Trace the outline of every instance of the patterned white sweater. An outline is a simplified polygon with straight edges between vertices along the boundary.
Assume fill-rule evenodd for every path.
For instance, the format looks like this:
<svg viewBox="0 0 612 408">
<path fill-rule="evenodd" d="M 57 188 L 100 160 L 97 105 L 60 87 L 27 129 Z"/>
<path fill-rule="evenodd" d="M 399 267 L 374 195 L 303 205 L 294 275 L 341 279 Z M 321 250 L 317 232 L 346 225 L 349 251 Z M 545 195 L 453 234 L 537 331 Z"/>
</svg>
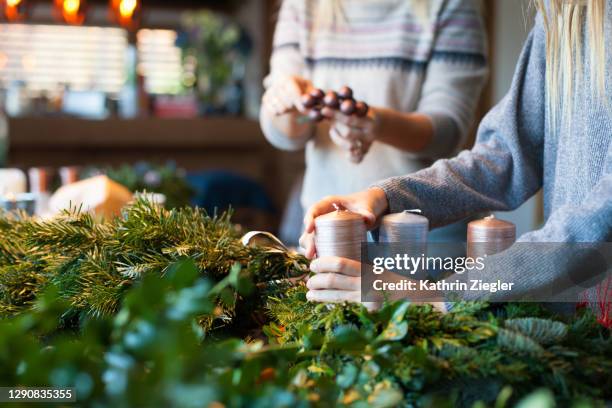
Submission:
<svg viewBox="0 0 612 408">
<path fill-rule="evenodd" d="M 485 33 L 477 0 L 433 0 L 428 2 L 428 19 L 414 15 L 413 1 L 385 0 L 342 0 L 343 18 L 336 24 L 320 24 L 316 17 L 320 0 L 283 0 L 275 35 L 270 74 L 263 85 L 268 86 L 279 77 L 297 75 L 310 79 L 315 86 L 325 89 L 339 89 L 343 84 L 352 87 L 357 98 L 373 106 L 389 108 L 404 112 L 418 112 L 431 116 L 436 135 L 430 146 L 418 154 L 407 153 L 385 144 L 375 143 L 361 164 L 352 164 L 340 149 L 331 142 L 326 124 L 320 124 L 308 140 L 298 141 L 291 140 L 274 128 L 270 120 L 262 115 L 262 129 L 270 142 L 281 149 L 294 150 L 305 148 L 307 165 L 301 202 L 306 208 L 328 194 L 345 194 L 364 189 L 377 180 L 412 173 L 429 165 L 433 159 L 451 155 L 461 147 L 472 124 L 474 112 L 487 74 Z"/>
</svg>

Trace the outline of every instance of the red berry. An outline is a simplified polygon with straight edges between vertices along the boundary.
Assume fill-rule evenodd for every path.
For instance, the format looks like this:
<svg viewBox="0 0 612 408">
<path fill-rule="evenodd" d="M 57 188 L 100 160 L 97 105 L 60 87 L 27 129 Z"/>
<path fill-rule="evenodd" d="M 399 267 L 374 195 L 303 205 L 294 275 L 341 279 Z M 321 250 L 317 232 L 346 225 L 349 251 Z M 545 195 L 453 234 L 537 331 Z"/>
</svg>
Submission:
<svg viewBox="0 0 612 408">
<path fill-rule="evenodd" d="M 350 87 L 346 86 L 344 86 L 339 90 L 338 95 L 343 99 L 352 99 L 353 97 L 353 91 Z"/>
<path fill-rule="evenodd" d="M 326 106 L 333 109 L 337 109 L 338 108 L 340 103 L 339 100 L 337 93 L 333 91 L 329 91 L 325 96 L 323 101 L 325 105 Z"/>
<path fill-rule="evenodd" d="M 324 98 L 324 93 L 321 89 L 315 88 L 310 91 L 310 95 L 316 100 L 320 100 Z"/>
<path fill-rule="evenodd" d="M 369 107 L 366 103 L 362 101 L 358 101 L 355 105 L 355 112 L 358 117 L 364 117 L 368 114 L 369 108 Z"/>
<path fill-rule="evenodd" d="M 355 102 L 351 99 L 347 99 L 342 102 L 342 103 L 340 107 L 340 110 L 343 114 L 351 116 L 356 110 L 356 106 Z"/>
<path fill-rule="evenodd" d="M 310 94 L 304 94 L 301 98 L 302 105 L 306 108 L 310 109 L 311 108 L 315 107 L 317 103 L 317 99 L 315 98 Z"/>
</svg>

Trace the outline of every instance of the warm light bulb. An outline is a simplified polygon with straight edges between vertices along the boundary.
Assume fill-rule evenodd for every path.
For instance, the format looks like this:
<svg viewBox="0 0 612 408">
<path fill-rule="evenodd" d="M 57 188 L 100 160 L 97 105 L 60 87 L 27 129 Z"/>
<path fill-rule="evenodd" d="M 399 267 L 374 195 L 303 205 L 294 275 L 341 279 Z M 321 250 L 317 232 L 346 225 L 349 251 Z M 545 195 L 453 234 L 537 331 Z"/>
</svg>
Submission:
<svg viewBox="0 0 612 408">
<path fill-rule="evenodd" d="M 23 0 L 6 0 L 6 3 L 7 7 L 15 7 L 19 6 L 22 1 Z"/>
<path fill-rule="evenodd" d="M 68 14 L 74 14 L 78 13 L 80 6 L 80 0 L 65 0 L 63 4 L 64 11 Z"/>
<path fill-rule="evenodd" d="M 119 11 L 120 15 L 124 18 L 129 18 L 133 15 L 138 3 L 137 0 L 122 0 L 120 3 L 119 7 Z"/>
</svg>

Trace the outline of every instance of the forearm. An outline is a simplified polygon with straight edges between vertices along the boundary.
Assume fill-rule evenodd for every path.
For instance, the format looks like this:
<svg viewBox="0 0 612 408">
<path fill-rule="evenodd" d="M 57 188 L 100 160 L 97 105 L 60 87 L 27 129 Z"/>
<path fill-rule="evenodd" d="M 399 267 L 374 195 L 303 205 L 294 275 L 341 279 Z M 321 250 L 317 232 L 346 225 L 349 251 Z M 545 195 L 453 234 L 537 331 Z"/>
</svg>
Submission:
<svg viewBox="0 0 612 408">
<path fill-rule="evenodd" d="M 285 150 L 298 150 L 302 148 L 314 133 L 314 125 L 309 121 L 303 121 L 300 119 L 304 117 L 297 112 L 291 112 L 281 115 L 273 115 L 262 109 L 260 113 L 260 121 L 262 130 L 267 140 L 277 148 Z"/>
<path fill-rule="evenodd" d="M 487 144 L 477 145 L 474 150 L 463 153 L 451 160 L 440 160 L 430 167 L 411 175 L 387 179 L 374 185 L 385 191 L 391 214 L 410 208 L 421 208 L 433 227 L 443 226 L 479 212 L 488 211 L 507 211 L 517 207 L 539 189 L 541 181 L 538 169 L 527 165 L 519 176 L 513 171 L 517 166 L 517 162 L 509 151 L 492 141 Z"/>
<path fill-rule="evenodd" d="M 373 112 L 375 123 L 375 128 L 376 140 L 394 147 L 400 150 L 408 152 L 418 152 L 422 151 L 430 144 L 434 134 L 434 130 L 432 122 L 427 115 L 416 113 L 404 113 L 389 109 L 383 108 L 374 108 Z"/>
</svg>

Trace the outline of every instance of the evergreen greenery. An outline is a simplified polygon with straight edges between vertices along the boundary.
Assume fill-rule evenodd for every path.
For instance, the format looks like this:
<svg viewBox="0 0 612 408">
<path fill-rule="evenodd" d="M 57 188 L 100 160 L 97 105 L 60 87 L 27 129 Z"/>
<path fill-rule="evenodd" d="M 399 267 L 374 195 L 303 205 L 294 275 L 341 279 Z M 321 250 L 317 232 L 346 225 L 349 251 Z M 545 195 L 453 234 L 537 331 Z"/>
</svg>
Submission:
<svg viewBox="0 0 612 408">
<path fill-rule="evenodd" d="M 408 406 L 508 406 L 516 404 L 547 406 L 596 406 L 612 399 L 612 338 L 587 310 L 572 318 L 560 318 L 533 304 L 490 305 L 483 303 L 458 303 L 450 313 L 442 314 L 429 307 L 400 302 L 388 303 L 378 312 L 369 312 L 360 305 L 325 305 L 306 302 L 304 283 L 287 279 L 307 273 L 307 260 L 274 248 L 244 247 L 227 214 L 211 217 L 196 209 L 164 210 L 140 200 L 126 210 L 121 218 L 102 222 L 74 210 L 50 221 L 39 221 L 20 215 L 6 214 L 0 218 L 0 352 L 0 384 L 4 386 L 73 386 L 83 406 L 208 406 L 216 402 L 229 406 Z"/>
</svg>

